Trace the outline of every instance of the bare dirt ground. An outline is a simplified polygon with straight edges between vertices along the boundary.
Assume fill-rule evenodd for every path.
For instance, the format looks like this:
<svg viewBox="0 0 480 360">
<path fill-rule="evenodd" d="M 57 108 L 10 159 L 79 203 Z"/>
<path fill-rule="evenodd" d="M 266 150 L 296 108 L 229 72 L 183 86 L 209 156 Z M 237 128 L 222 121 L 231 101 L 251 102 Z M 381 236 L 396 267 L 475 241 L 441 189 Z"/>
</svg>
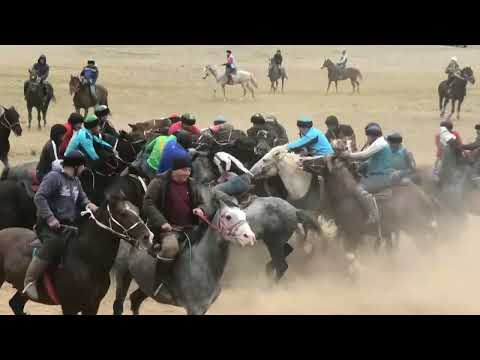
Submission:
<svg viewBox="0 0 480 360">
<path fill-rule="evenodd" d="M 471 66 L 476 72 L 480 61 L 480 48 L 475 46 L 464 49 L 440 46 L 347 46 L 351 65 L 359 68 L 363 75 L 360 95 L 350 95 L 351 87 L 349 81 L 339 82 L 339 93 L 326 96 L 327 73 L 319 69 L 325 57 L 338 59 L 341 46 L 234 46 L 233 50 L 240 68 L 253 72 L 259 83 L 256 100 L 248 98 L 241 100 L 241 88 L 227 87 L 228 102 L 212 98 L 213 79 L 201 80 L 205 64 L 219 64 L 225 59 L 225 46 L 1 46 L 0 69 L 1 105 L 15 105 L 20 111 L 25 134 L 19 138 L 12 137 L 11 163 L 19 163 L 35 158 L 48 138 L 49 128 L 53 123 L 64 123 L 73 107 L 68 91 L 69 75 L 80 71 L 87 58 L 94 57 L 100 69 L 100 83 L 107 87 L 114 121 L 119 128 L 127 128 L 127 124 L 179 112 L 194 112 L 202 128 L 208 126 L 216 115 L 222 114 L 241 128 L 247 129 L 252 112 L 274 113 L 286 127 L 291 139 L 296 136 L 295 119 L 302 114 L 312 115 L 318 127 L 324 128 L 323 121 L 329 114 L 335 114 L 342 121 L 352 124 L 361 140 L 363 127 L 370 121 L 380 121 L 386 133 L 396 130 L 403 133 L 405 145 L 414 153 L 419 164 L 432 164 L 434 155 L 433 137 L 439 122 L 437 86 L 445 77 L 443 71 L 451 56 L 457 56 L 462 66 Z M 285 281 L 276 287 L 271 287 L 263 272 L 267 256 L 262 244 L 250 250 L 234 249 L 227 270 L 224 290 L 209 314 L 411 314 L 440 313 L 467 314 L 480 312 L 479 291 L 476 280 L 480 274 L 476 228 L 479 219 L 470 219 L 469 227 L 450 243 L 441 247 L 433 254 L 421 255 L 410 238 L 402 238 L 399 252 L 394 256 L 365 254 L 362 259 L 365 270 L 358 284 L 350 285 L 329 270 L 328 264 L 316 258 L 306 265 L 301 253 L 293 254 Z M 51 67 L 50 80 L 55 89 L 57 103 L 50 106 L 47 129 L 38 132 L 34 115 L 32 131 L 26 130 L 27 114 L 23 97 L 23 84 L 29 67 L 40 53 L 45 53 Z M 267 74 L 267 59 L 277 47 L 282 49 L 289 77 L 284 95 L 270 95 Z M 461 120 L 454 124 L 466 140 L 474 140 L 473 125 L 478 122 L 480 92 L 477 85 L 469 85 Z M 158 304 L 148 299 L 142 309 L 142 314 L 182 314 L 184 310 Z M 9 285 L 5 283 L 0 292 L 0 314 L 9 314 L 8 300 L 13 293 Z M 34 314 L 60 314 L 60 308 L 28 303 L 26 310 Z M 111 291 L 102 303 L 100 314 L 111 314 L 113 295 Z"/>
</svg>

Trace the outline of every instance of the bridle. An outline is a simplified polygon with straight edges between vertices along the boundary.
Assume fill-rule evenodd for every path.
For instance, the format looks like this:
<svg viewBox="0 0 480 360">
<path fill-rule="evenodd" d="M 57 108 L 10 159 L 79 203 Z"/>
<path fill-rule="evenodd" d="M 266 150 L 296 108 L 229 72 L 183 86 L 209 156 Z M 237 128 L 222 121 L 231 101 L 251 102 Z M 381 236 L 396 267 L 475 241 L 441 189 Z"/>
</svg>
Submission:
<svg viewBox="0 0 480 360">
<path fill-rule="evenodd" d="M 202 215 L 197 215 L 200 219 L 209 225 L 209 227 L 218 232 L 219 232 L 224 239 L 231 236 L 235 234 L 238 229 L 248 221 L 246 220 L 240 220 L 236 223 L 230 226 L 227 225 L 225 221 L 221 219 L 225 219 L 225 212 L 220 211 L 217 224 L 213 224 L 213 223 L 209 221 L 207 217 Z"/>
<path fill-rule="evenodd" d="M 129 234 L 132 230 L 141 225 L 145 226 L 148 231 L 150 231 L 148 227 L 138 215 L 132 210 L 126 209 L 135 215 L 139 220 L 127 229 L 112 215 L 109 204 L 107 204 L 108 222 L 108 226 L 103 223 L 96 218 L 93 212 L 89 208 L 81 213 L 82 216 L 89 214 L 89 218 L 93 220 L 99 227 L 115 235 L 124 240 L 134 247 L 139 247 L 139 241 L 134 238 Z M 121 232 L 117 231 L 113 229 L 112 222 L 119 227 Z"/>
<path fill-rule="evenodd" d="M 4 108 L 4 112 L 0 120 L 0 125 L 1 125 L 5 128 L 11 131 L 14 131 L 14 128 L 18 126 L 19 126 L 19 124 L 18 122 L 13 124 L 9 121 L 6 115 L 7 111 L 8 110 Z"/>
</svg>

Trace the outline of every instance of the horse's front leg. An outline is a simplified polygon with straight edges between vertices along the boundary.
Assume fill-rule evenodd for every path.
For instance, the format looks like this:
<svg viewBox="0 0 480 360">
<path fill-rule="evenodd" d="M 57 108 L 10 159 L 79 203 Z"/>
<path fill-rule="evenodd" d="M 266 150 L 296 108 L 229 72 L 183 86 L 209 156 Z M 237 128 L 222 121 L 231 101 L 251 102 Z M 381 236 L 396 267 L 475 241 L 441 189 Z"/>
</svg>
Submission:
<svg viewBox="0 0 480 360">
<path fill-rule="evenodd" d="M 460 120 L 460 111 L 463 100 L 464 99 L 460 99 L 458 100 L 457 111 L 457 120 Z"/>
<path fill-rule="evenodd" d="M 336 93 L 338 93 L 338 82 L 336 79 L 335 83 Z"/>
<path fill-rule="evenodd" d="M 28 128 L 31 129 L 32 115 L 32 107 L 28 106 L 27 108 L 28 112 Z"/>
<path fill-rule="evenodd" d="M 331 87 L 331 82 L 333 82 L 329 80 L 327 88 L 326 93 L 328 96 L 330 85 Z"/>
<path fill-rule="evenodd" d="M 243 91 L 242 99 L 243 98 L 246 96 L 247 92 L 245 85 L 242 83 L 241 84 Z"/>
<path fill-rule="evenodd" d="M 456 100 L 454 99 L 452 99 L 451 114 L 450 112 L 449 119 L 452 117 L 455 112 L 455 106 Z"/>
<path fill-rule="evenodd" d="M 284 78 L 283 76 L 281 80 L 282 82 L 282 95 L 284 92 Z"/>
<path fill-rule="evenodd" d="M 41 109 L 37 108 L 36 111 L 37 109 L 37 115 L 38 125 L 38 129 L 41 130 Z"/>
<path fill-rule="evenodd" d="M 225 88 L 225 84 L 222 85 L 223 97 L 225 102 L 227 101 Z"/>
</svg>

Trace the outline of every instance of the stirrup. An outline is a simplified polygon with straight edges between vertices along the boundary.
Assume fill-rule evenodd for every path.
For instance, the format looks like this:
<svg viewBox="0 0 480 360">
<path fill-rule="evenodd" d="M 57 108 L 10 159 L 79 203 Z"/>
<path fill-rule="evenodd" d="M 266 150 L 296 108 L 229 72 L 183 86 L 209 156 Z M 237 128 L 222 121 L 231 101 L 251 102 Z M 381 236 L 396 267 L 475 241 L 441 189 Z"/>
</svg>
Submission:
<svg viewBox="0 0 480 360">
<path fill-rule="evenodd" d="M 161 283 L 160 284 L 154 292 L 153 295 L 154 297 L 157 296 L 164 284 L 163 282 Z"/>
<path fill-rule="evenodd" d="M 22 294 L 26 294 L 26 293 L 31 286 L 35 285 L 36 281 L 32 281 L 30 282 L 26 285 L 22 291 Z"/>
</svg>

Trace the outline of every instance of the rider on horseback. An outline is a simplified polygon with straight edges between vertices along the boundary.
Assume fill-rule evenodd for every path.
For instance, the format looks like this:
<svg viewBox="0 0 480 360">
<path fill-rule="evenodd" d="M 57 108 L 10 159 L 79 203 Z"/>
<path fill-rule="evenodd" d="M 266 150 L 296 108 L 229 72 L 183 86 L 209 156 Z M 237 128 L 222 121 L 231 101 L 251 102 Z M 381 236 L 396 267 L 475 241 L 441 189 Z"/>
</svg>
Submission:
<svg viewBox="0 0 480 360">
<path fill-rule="evenodd" d="M 32 67 L 33 72 L 35 73 L 42 87 L 45 99 L 48 96 L 47 91 L 47 81 L 46 81 L 49 75 L 49 65 L 48 65 L 46 60 L 46 56 L 42 54 L 37 61 Z M 26 100 L 26 97 L 28 86 L 29 81 L 24 82 L 24 96 Z"/>
<path fill-rule="evenodd" d="M 274 55 L 273 58 L 273 63 L 277 65 L 280 69 L 281 68 L 283 60 L 282 54 L 280 49 L 278 49 Z"/>
<path fill-rule="evenodd" d="M 301 151 L 308 154 L 313 156 L 326 155 L 333 155 L 334 152 L 328 140 L 323 133 L 319 130 L 313 127 L 313 120 L 309 117 L 305 116 L 297 120 L 297 126 L 299 130 L 299 134 L 300 138 L 297 140 L 288 144 L 286 148 L 290 151 Z"/>
<path fill-rule="evenodd" d="M 157 254 L 157 269 L 154 287 L 155 295 L 161 290 L 160 277 L 163 273 L 169 275 L 173 262 L 179 251 L 179 239 L 171 233 L 175 227 L 189 228 L 200 223 L 194 215 L 211 218 L 214 212 L 202 197 L 199 186 L 190 176 L 191 172 L 191 160 L 189 156 L 173 158 L 172 169 L 157 176 L 150 182 L 144 199 L 142 211 L 148 222 L 149 227 L 155 235 L 154 239 L 156 243 L 153 249 Z"/>
<path fill-rule="evenodd" d="M 47 174 L 53 169 L 61 169 L 61 164 L 59 158 L 59 148 L 65 137 L 67 130 L 62 124 L 56 124 L 51 127 L 50 133 L 50 139 L 44 146 L 41 153 L 39 161 L 37 165 L 36 172 L 38 181 L 41 182 L 46 174 Z"/>
<path fill-rule="evenodd" d="M 161 154 L 161 158 L 158 164 L 158 168 L 157 173 L 160 174 L 164 172 L 172 169 L 174 159 L 180 157 L 185 157 L 189 155 L 188 149 L 192 148 L 193 144 L 192 136 L 189 132 L 182 130 L 174 134 L 176 141 L 169 141 L 165 146 Z"/>
<path fill-rule="evenodd" d="M 462 177 L 464 173 L 466 162 L 463 153 L 462 147 L 455 135 L 450 132 L 446 127 L 441 126 L 440 129 L 439 140 L 442 147 L 442 156 L 438 171 L 438 185 L 441 187 L 447 184 L 457 184 Z"/>
<path fill-rule="evenodd" d="M 38 218 L 36 229 L 37 234 L 43 245 L 33 258 L 26 272 L 24 283 L 24 292 L 32 299 L 38 301 L 39 297 L 36 283 L 50 264 L 57 263 L 62 255 L 67 237 L 71 235 L 71 230 L 61 225 L 74 226 L 78 215 L 78 210 L 87 208 L 94 212 L 98 209 L 88 198 L 84 192 L 78 176 L 84 170 L 85 158 L 79 151 L 73 151 L 63 159 L 63 170 L 55 169 L 46 175 L 42 182 L 38 191 L 35 196 L 34 201 L 37 208 Z"/>
<path fill-rule="evenodd" d="M 75 113 L 71 113 L 66 124 L 64 126 L 66 129 L 66 133 L 64 138 L 60 146 L 59 153 L 62 158 L 74 134 L 79 131 L 82 127 L 84 120 L 83 116 L 78 113 L 74 112 Z"/>
<path fill-rule="evenodd" d="M 110 117 L 111 113 L 107 105 L 97 105 L 94 113 L 97 117 L 99 121 L 100 128 L 100 132 L 102 133 L 106 133 L 114 137 L 119 137 L 119 135 L 109 120 L 109 115 Z"/>
<path fill-rule="evenodd" d="M 403 140 L 402 135 L 396 132 L 386 137 L 388 142 L 392 153 L 392 167 L 394 170 L 391 176 L 392 184 L 397 184 L 401 183 L 403 179 L 407 179 L 412 180 L 416 173 L 416 163 L 414 159 L 413 154 L 406 149 L 402 144 Z"/>
<path fill-rule="evenodd" d="M 88 158 L 91 162 L 92 169 L 100 166 L 103 161 L 97 152 L 94 145 L 96 144 L 106 150 L 115 152 L 110 144 L 99 138 L 100 131 L 99 122 L 96 116 L 92 114 L 93 115 L 88 115 L 84 122 L 84 127 L 80 129 L 70 142 L 66 150 L 65 155 L 68 155 L 77 150 L 82 151 Z"/>
<path fill-rule="evenodd" d="M 97 105 L 98 101 L 96 94 L 96 85 L 95 85 L 99 75 L 99 71 L 96 65 L 94 60 L 88 60 L 87 65 L 83 69 L 80 74 L 81 77 L 84 83 L 88 84 L 91 96 Z"/>
<path fill-rule="evenodd" d="M 226 51 L 227 55 L 227 62 L 221 65 L 226 66 L 226 73 L 228 81 L 227 83 L 231 85 L 233 85 L 233 77 L 237 72 L 237 66 L 236 61 L 230 49 Z"/>
<path fill-rule="evenodd" d="M 195 127 L 196 120 L 195 116 L 188 113 L 184 113 L 181 117 L 181 121 L 179 121 L 171 125 L 168 131 L 168 135 L 171 135 L 181 130 L 184 130 L 191 133 L 195 135 L 200 135 L 201 131 L 196 125 Z"/>
<path fill-rule="evenodd" d="M 452 57 L 445 71 L 446 74 L 448 74 L 448 85 L 450 85 L 455 76 L 461 78 L 460 74 L 461 70 L 456 57 Z"/>
<path fill-rule="evenodd" d="M 364 161 L 361 167 L 365 167 L 365 176 L 362 176 L 358 185 L 353 190 L 355 196 L 362 206 L 368 217 L 367 224 L 379 223 L 379 215 L 375 200 L 372 194 L 382 190 L 390 186 L 391 184 L 390 176 L 392 172 L 392 153 L 389 144 L 382 135 L 382 130 L 380 126 L 374 123 L 367 127 L 365 132 L 367 137 L 367 142 L 369 146 L 363 151 L 353 153 L 347 152 L 340 154 L 341 158 Z"/>
<path fill-rule="evenodd" d="M 132 163 L 132 167 L 136 170 L 140 170 L 141 174 L 151 180 L 155 177 L 158 168 L 162 157 L 163 152 L 167 144 L 172 141 L 176 142 L 176 137 L 173 135 L 159 135 L 148 144 L 142 152 L 138 155 L 136 160 Z"/>
<path fill-rule="evenodd" d="M 227 121 L 224 117 L 220 115 L 221 116 L 217 116 L 215 120 L 213 121 L 213 125 L 215 126 L 222 125 L 227 123 Z"/>
<path fill-rule="evenodd" d="M 438 182 L 439 178 L 439 173 L 441 166 L 441 162 L 443 155 L 443 149 L 446 145 L 446 142 L 441 143 L 440 138 L 440 132 L 435 137 L 435 142 L 437 149 L 436 160 L 434 165 L 433 176 Z M 458 131 L 453 130 L 453 124 L 450 120 L 445 120 L 440 123 L 440 131 L 442 131 L 442 128 L 447 128 L 448 132 L 454 135 L 458 144 L 462 146 L 462 140 L 460 135 Z"/>
<path fill-rule="evenodd" d="M 339 61 L 336 65 L 337 71 L 338 76 L 341 77 L 343 73 L 346 68 L 348 59 L 347 54 L 345 49 L 342 50 L 342 55 Z"/>
<path fill-rule="evenodd" d="M 260 113 L 255 113 L 251 118 L 252 127 L 247 130 L 247 137 L 257 140 L 258 134 L 261 131 L 267 131 L 268 135 L 273 138 L 273 146 L 277 146 L 282 145 L 288 143 L 288 137 L 284 128 L 281 126 L 273 115 L 268 116 L 266 120 Z"/>
<path fill-rule="evenodd" d="M 353 152 L 357 151 L 356 140 L 353 128 L 349 125 L 344 124 L 340 124 L 336 116 L 330 114 L 325 121 L 327 128 L 327 132 L 324 134 L 330 143 L 336 139 L 344 139 L 346 136 L 352 140 L 352 150 Z"/>
</svg>

